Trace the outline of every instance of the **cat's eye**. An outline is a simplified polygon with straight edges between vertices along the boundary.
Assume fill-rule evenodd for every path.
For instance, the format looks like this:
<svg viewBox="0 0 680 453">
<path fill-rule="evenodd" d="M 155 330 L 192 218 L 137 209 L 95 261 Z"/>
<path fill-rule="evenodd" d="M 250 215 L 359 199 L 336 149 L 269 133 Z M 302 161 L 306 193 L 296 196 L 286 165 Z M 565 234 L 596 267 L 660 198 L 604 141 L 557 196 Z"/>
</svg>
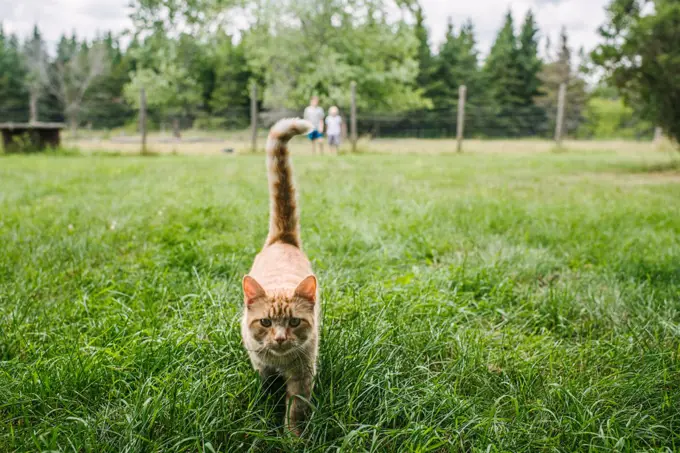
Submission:
<svg viewBox="0 0 680 453">
<path fill-rule="evenodd" d="M 266 318 L 262 318 L 261 320 L 260 318 L 260 324 L 264 327 L 270 327 L 272 326 L 272 322 L 271 319 Z"/>
<path fill-rule="evenodd" d="M 295 317 L 291 318 L 290 317 L 289 324 L 291 327 L 295 327 L 299 326 L 301 321 L 300 318 L 293 318 Z"/>
</svg>

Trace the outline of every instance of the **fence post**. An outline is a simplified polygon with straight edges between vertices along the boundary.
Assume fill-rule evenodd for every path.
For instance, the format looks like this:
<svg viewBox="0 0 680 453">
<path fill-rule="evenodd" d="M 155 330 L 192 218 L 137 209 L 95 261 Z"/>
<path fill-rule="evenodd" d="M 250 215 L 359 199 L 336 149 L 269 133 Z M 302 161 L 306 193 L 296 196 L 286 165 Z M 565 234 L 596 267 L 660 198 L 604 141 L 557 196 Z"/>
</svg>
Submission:
<svg viewBox="0 0 680 453">
<path fill-rule="evenodd" d="M 356 107 L 356 82 L 352 81 L 350 86 L 351 88 L 351 109 L 350 113 L 351 115 L 350 122 L 351 132 L 350 130 L 352 147 L 352 152 L 356 152 L 357 142 L 357 130 Z"/>
<path fill-rule="evenodd" d="M 255 152 L 257 148 L 257 118 L 258 114 L 257 103 L 257 86 L 254 81 L 251 86 L 251 113 L 250 111 L 251 119 L 251 151 Z"/>
<path fill-rule="evenodd" d="M 462 147 L 464 132 L 465 107 L 466 97 L 466 86 L 462 84 L 459 88 L 458 110 L 457 121 L 457 152 L 462 152 Z"/>
<path fill-rule="evenodd" d="M 144 154 L 147 152 L 146 141 L 147 143 L 147 136 L 146 113 L 146 98 L 145 89 L 141 87 L 140 92 L 140 99 L 139 122 L 139 126 L 141 137 L 141 153 Z"/>
<path fill-rule="evenodd" d="M 566 98 L 566 83 L 561 83 L 559 89 L 558 100 L 557 113 L 555 135 L 555 141 L 558 147 L 561 147 L 562 143 L 562 138 Z"/>
</svg>

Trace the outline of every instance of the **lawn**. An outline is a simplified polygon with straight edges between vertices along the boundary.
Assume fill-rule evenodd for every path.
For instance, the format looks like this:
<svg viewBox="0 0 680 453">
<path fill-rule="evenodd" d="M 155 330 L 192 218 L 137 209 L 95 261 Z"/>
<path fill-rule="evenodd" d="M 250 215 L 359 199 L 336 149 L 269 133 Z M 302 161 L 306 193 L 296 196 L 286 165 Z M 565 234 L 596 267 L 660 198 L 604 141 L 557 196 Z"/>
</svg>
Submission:
<svg viewBox="0 0 680 453">
<path fill-rule="evenodd" d="M 294 163 L 300 196 L 303 244 L 320 278 L 324 314 L 320 366 L 314 394 L 315 411 L 306 435 L 301 440 L 282 432 L 276 403 L 260 394 L 258 380 L 240 343 L 241 279 L 265 239 L 268 207 L 263 156 L 243 155 L 138 157 L 72 156 L 13 156 L 0 158 L 0 451 L 184 452 L 205 451 L 323 451 L 370 452 L 676 451 L 680 449 L 680 171 L 661 153 L 575 151 L 566 153 L 413 155 L 297 156 Z"/>
<path fill-rule="evenodd" d="M 237 153 L 250 153 L 252 144 L 249 131 L 219 134 L 202 131 L 187 131 L 181 140 L 175 140 L 168 136 L 154 133 L 148 137 L 148 147 L 153 153 L 164 154 L 207 155 L 224 154 L 225 150 L 231 150 Z M 390 154 L 401 153 L 438 154 L 453 153 L 457 152 L 457 141 L 453 139 L 386 138 L 372 139 L 363 136 L 358 142 L 358 150 Z M 517 153 L 524 154 L 550 151 L 556 149 L 554 140 L 538 138 L 517 138 L 515 139 L 466 139 L 463 144 L 464 152 L 479 153 Z M 141 147 L 141 138 L 137 136 L 118 136 L 94 132 L 89 136 L 85 136 L 75 139 L 64 137 L 63 145 L 68 148 L 77 148 L 87 153 L 139 154 Z M 623 151 L 629 154 L 651 152 L 659 149 L 668 150 L 672 147 L 667 141 L 656 145 L 651 141 L 614 140 L 565 140 L 564 145 L 572 151 L 587 152 L 604 152 Z M 296 155 L 311 154 L 312 149 L 307 140 L 296 140 L 290 145 Z M 255 144 L 263 152 L 266 141 L 266 131 L 262 131 Z M 344 140 L 340 148 L 347 153 L 351 150 L 351 142 Z"/>
</svg>

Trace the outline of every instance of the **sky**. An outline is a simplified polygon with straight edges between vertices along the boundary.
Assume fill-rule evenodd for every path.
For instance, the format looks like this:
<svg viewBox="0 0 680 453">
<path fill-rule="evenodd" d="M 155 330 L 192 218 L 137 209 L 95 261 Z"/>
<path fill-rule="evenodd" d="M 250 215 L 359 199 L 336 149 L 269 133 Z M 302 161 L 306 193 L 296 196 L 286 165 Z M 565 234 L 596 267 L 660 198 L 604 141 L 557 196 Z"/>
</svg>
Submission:
<svg viewBox="0 0 680 453">
<path fill-rule="evenodd" d="M 479 48 L 483 54 L 487 53 L 508 9 L 512 10 L 517 28 L 528 10 L 532 9 L 540 26 L 542 38 L 548 36 L 556 44 L 562 25 L 567 28 L 571 46 L 575 51 L 582 46 L 588 51 L 598 44 L 597 27 L 605 21 L 605 6 L 609 0 L 424 0 L 420 0 L 424 9 L 432 43 L 436 46 L 443 38 L 446 30 L 448 18 L 451 17 L 455 27 L 470 18 L 476 27 Z M 34 23 L 38 24 L 46 40 L 53 46 L 62 33 L 70 34 L 74 29 L 79 36 L 91 38 L 99 32 L 111 30 L 115 32 L 122 31 L 130 26 L 128 0 L 0 0 L 0 17 L 6 30 L 24 36 L 29 35 Z"/>
</svg>

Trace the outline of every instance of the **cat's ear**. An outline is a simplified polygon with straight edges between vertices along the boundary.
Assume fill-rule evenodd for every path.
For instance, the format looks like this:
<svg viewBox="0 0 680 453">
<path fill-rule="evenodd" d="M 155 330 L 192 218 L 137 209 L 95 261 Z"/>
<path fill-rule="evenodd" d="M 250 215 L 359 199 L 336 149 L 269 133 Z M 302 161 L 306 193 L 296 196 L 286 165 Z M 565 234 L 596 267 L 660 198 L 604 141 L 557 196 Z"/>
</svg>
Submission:
<svg viewBox="0 0 680 453">
<path fill-rule="evenodd" d="M 316 302 L 317 284 L 317 278 L 313 275 L 309 275 L 299 283 L 295 290 L 295 295 L 302 298 L 312 302 Z"/>
<path fill-rule="evenodd" d="M 250 305 L 257 299 L 265 296 L 266 294 L 262 287 L 255 279 L 248 275 L 245 275 L 242 281 L 243 290 L 245 298 L 246 304 Z"/>
</svg>

